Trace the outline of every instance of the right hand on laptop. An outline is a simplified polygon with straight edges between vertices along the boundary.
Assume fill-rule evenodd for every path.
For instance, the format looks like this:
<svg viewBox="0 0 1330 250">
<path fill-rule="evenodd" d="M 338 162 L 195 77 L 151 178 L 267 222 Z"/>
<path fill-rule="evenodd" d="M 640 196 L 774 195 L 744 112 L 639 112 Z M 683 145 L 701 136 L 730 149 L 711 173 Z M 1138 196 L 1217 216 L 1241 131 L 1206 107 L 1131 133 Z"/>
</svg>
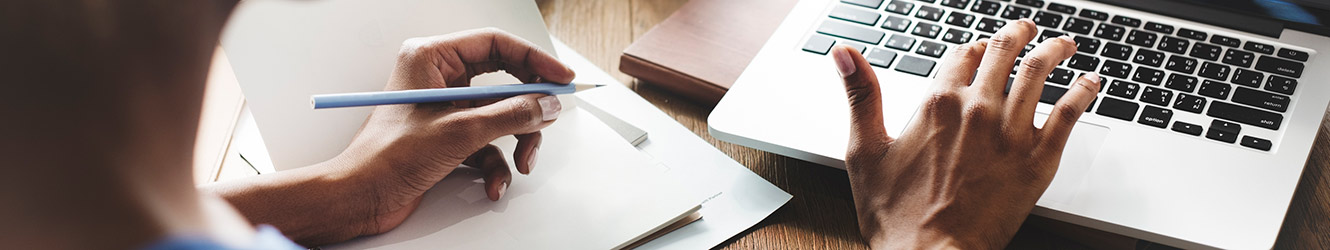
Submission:
<svg viewBox="0 0 1330 250">
<path fill-rule="evenodd" d="M 1027 19 L 1009 23 L 991 38 L 958 46 L 941 67 L 933 90 L 901 137 L 895 138 L 885 132 L 881 95 L 873 68 L 854 48 L 843 46 L 834 48 L 833 53 L 847 90 L 852 114 L 851 137 L 846 162 L 862 236 L 873 248 L 960 248 L 997 249 L 1005 246 L 1053 179 L 1066 141 L 1077 120 L 1092 102 L 1100 88 L 1099 77 L 1093 73 L 1077 79 L 1068 93 L 1058 101 L 1041 129 L 1034 126 L 1035 110 L 1046 78 L 1057 64 L 1076 53 L 1075 42 L 1068 37 L 1045 40 L 1025 57 L 1008 95 L 1003 93 L 1018 53 L 1036 36 L 1036 26 Z"/>
</svg>

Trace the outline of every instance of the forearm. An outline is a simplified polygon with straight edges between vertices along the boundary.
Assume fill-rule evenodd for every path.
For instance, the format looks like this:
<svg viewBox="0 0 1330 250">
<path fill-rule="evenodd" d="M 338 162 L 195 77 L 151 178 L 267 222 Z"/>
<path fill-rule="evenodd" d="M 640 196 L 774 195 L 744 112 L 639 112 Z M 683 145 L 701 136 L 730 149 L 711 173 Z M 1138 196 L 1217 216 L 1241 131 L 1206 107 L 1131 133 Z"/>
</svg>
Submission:
<svg viewBox="0 0 1330 250">
<path fill-rule="evenodd" d="M 364 185 L 356 184 L 361 177 L 353 174 L 335 160 L 306 167 L 231 181 L 208 184 L 200 187 L 203 192 L 211 192 L 223 198 L 231 204 L 252 223 L 273 225 L 295 241 L 307 245 L 316 245 L 343 241 L 364 234 L 372 213 L 374 201 Z"/>
</svg>

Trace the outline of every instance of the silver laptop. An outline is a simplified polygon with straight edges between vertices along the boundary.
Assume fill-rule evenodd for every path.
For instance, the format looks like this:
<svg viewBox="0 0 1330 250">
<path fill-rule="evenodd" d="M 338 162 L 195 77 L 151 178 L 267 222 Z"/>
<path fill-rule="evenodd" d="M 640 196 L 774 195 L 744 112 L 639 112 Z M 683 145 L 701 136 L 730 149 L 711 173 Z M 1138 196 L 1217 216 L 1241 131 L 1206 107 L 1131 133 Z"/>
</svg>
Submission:
<svg viewBox="0 0 1330 250">
<path fill-rule="evenodd" d="M 1078 52 L 1049 75 L 1040 99 L 1038 126 L 1074 77 L 1090 71 L 1104 76 L 1103 89 L 1074 130 L 1053 183 L 1038 202 L 1033 214 L 1178 247 L 1257 249 L 1272 248 L 1330 98 L 1330 61 L 1318 58 L 1317 52 L 1330 50 L 1330 4 L 1327 0 L 870 0 L 800 0 L 709 118 L 710 133 L 719 139 L 842 169 L 849 131 L 849 111 L 843 86 L 826 51 L 838 43 L 859 47 L 875 69 L 883 88 L 885 125 L 893 135 L 899 135 L 926 94 L 944 56 L 961 43 L 988 37 L 1008 22 L 1029 17 L 1041 28 L 1035 42 L 1068 34 L 1078 42 Z"/>
</svg>

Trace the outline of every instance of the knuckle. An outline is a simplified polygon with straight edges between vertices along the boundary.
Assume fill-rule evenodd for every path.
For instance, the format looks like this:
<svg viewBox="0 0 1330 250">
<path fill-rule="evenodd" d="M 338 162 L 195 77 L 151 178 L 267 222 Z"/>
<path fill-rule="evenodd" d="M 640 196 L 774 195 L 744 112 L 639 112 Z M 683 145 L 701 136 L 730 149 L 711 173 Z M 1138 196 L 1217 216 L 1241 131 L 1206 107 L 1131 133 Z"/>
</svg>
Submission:
<svg viewBox="0 0 1330 250">
<path fill-rule="evenodd" d="M 1077 121 L 1083 112 L 1084 109 L 1076 108 L 1072 107 L 1072 105 L 1059 105 L 1053 110 L 1052 115 L 1061 121 L 1067 123 L 1069 123 Z"/>
<path fill-rule="evenodd" d="M 1015 52 L 1020 50 L 1025 47 L 1026 43 L 1022 41 L 1019 41 L 1020 39 L 1014 35 L 1009 33 L 1000 33 L 992 37 L 989 42 L 989 46 L 996 50 L 1004 52 Z"/>
<path fill-rule="evenodd" d="M 863 82 L 866 80 L 854 80 L 847 80 L 846 88 L 846 92 L 853 106 L 872 99 L 875 95 L 880 94 L 875 86 L 870 82 Z"/>
<path fill-rule="evenodd" d="M 504 115 L 502 122 L 520 127 L 528 127 L 539 123 L 541 115 L 540 106 L 536 100 L 532 98 L 520 98 L 514 98 L 508 105 L 513 105 L 508 108 L 513 111 L 511 115 Z"/>
<path fill-rule="evenodd" d="M 1035 55 L 1028 57 L 1021 62 L 1024 72 L 1028 72 L 1035 73 L 1047 71 L 1051 70 L 1051 69 L 1056 61 L 1050 60 L 1043 55 Z"/>
<path fill-rule="evenodd" d="M 963 109 L 962 118 L 969 124 L 976 126 L 988 126 L 992 118 L 992 109 L 987 105 L 985 105 L 981 102 L 972 102 L 965 105 Z"/>
<path fill-rule="evenodd" d="M 939 91 L 941 92 L 936 92 L 931 95 L 925 100 L 923 108 L 927 113 L 931 113 L 952 114 L 958 111 L 963 101 L 958 93 L 951 91 Z"/>
</svg>

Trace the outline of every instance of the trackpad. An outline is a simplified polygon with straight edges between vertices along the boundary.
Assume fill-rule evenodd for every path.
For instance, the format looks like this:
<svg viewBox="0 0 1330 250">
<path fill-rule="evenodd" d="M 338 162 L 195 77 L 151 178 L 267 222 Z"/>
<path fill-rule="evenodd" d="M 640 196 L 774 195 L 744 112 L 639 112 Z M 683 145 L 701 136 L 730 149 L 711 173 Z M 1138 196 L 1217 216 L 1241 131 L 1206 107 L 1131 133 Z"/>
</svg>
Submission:
<svg viewBox="0 0 1330 250">
<path fill-rule="evenodd" d="M 1109 133 L 1109 128 L 1091 123 L 1078 122 L 1075 126 L 1064 149 L 1058 170 L 1051 184 L 1037 203 L 1042 206 L 1047 207 L 1056 204 L 1067 204 L 1073 201 L 1080 192 L 1087 181 L 1088 175 L 1101 146 Z M 1048 115 L 1041 113 L 1036 113 L 1035 122 L 1036 126 L 1042 127 Z"/>
</svg>

